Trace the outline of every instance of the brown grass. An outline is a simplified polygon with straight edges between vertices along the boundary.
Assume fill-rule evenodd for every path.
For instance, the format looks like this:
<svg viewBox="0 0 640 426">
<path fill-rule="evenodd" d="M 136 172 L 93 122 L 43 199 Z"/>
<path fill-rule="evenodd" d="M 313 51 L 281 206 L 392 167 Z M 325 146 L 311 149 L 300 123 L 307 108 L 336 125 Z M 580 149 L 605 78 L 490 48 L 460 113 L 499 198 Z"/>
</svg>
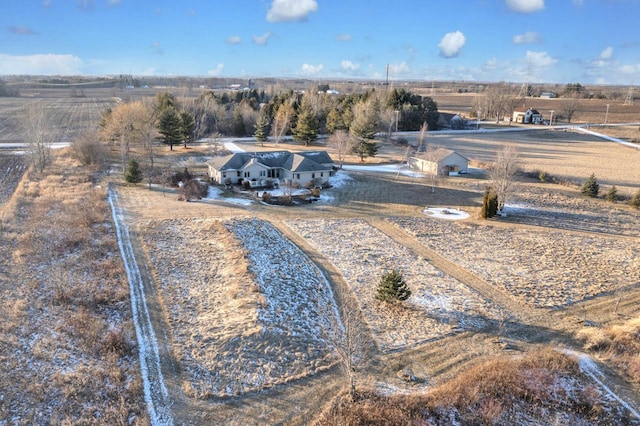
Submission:
<svg viewBox="0 0 640 426">
<path fill-rule="evenodd" d="M 640 383 L 640 318 L 635 318 L 619 325 L 614 325 L 607 328 L 593 327 L 585 328 L 577 333 L 577 338 L 583 342 L 586 350 L 595 353 L 609 361 L 623 370 L 630 380 L 637 383 Z"/>
<path fill-rule="evenodd" d="M 393 425 L 418 424 L 430 425 L 459 424 L 489 425 L 536 424 L 550 424 L 562 418 L 562 424 L 625 424 L 630 420 L 616 410 L 608 411 L 601 406 L 599 391 L 582 375 L 576 361 L 568 356 L 548 348 L 518 358 L 497 358 L 471 368 L 426 394 L 422 395 L 384 397 L 374 393 L 362 393 L 353 403 L 345 396 L 339 397 L 330 409 L 318 419 L 317 424 L 332 425 L 388 424 Z"/>
<path fill-rule="evenodd" d="M 63 152 L 58 154 L 43 174 L 27 173 L 10 202 L 4 208 L 4 230 L 0 237 L 2 246 L 8 248 L 14 255 L 1 261 L 0 292 L 3 302 L 0 308 L 0 342 L 4 342 L 0 359 L 0 389 L 4 399 L 0 407 L 0 423 L 11 420 L 26 424 L 75 424 L 80 423 L 127 424 L 148 424 L 139 376 L 126 279 L 109 216 L 105 190 L 92 184 L 87 171 Z"/>
</svg>

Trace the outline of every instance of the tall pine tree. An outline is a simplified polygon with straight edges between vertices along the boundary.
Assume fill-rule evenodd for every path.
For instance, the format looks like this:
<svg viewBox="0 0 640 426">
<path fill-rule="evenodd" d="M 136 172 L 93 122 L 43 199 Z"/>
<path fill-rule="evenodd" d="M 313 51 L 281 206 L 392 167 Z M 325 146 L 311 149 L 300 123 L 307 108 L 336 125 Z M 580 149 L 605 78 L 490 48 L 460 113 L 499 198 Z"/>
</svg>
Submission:
<svg viewBox="0 0 640 426">
<path fill-rule="evenodd" d="M 167 108 L 162 113 L 159 120 L 159 128 L 158 130 L 162 137 L 162 141 L 170 146 L 170 150 L 173 150 L 173 143 L 179 143 L 182 139 L 183 134 L 182 129 L 182 123 L 179 113 L 173 108 Z"/>
<path fill-rule="evenodd" d="M 312 142 L 316 140 L 318 136 L 318 129 L 319 125 L 318 120 L 309 101 L 304 97 L 298 115 L 296 125 L 292 132 L 294 140 L 302 142 L 307 146 Z"/>
</svg>

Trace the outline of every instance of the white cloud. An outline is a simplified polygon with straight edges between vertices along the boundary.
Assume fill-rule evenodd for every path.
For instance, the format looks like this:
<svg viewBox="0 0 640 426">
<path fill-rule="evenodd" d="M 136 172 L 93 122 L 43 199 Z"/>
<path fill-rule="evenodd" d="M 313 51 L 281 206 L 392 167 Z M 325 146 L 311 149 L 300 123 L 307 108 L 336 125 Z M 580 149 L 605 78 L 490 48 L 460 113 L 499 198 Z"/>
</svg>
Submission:
<svg viewBox="0 0 640 426">
<path fill-rule="evenodd" d="M 341 69 L 344 71 L 351 72 L 355 72 L 359 70 L 360 68 L 360 64 L 354 63 L 348 60 L 344 60 L 342 61 L 341 62 Z"/>
<path fill-rule="evenodd" d="M 316 75 L 320 73 L 323 69 L 324 68 L 322 64 L 316 65 L 306 64 L 306 63 L 302 65 L 301 70 L 301 74 L 306 75 Z"/>
<path fill-rule="evenodd" d="M 524 13 L 531 13 L 536 12 L 541 10 L 545 8 L 544 0 L 506 0 L 507 7 L 511 10 L 515 12 Z"/>
<path fill-rule="evenodd" d="M 442 57 L 449 58 L 456 57 L 459 53 L 460 49 L 465 45 L 466 39 L 463 33 L 459 31 L 449 33 L 445 34 L 438 46 L 440 49 Z"/>
<path fill-rule="evenodd" d="M 602 60 L 608 60 L 612 58 L 613 54 L 613 49 L 610 45 L 609 47 L 606 47 L 600 54 L 599 58 Z"/>
<path fill-rule="evenodd" d="M 207 71 L 207 74 L 211 76 L 216 77 L 220 76 L 224 67 L 224 63 L 218 63 L 215 69 L 214 69 Z"/>
<path fill-rule="evenodd" d="M 518 35 L 513 36 L 513 43 L 516 44 L 525 44 L 536 43 L 541 42 L 542 38 L 539 33 L 535 32 L 526 32 L 526 33 Z"/>
<path fill-rule="evenodd" d="M 239 36 L 230 36 L 226 38 L 225 41 L 228 44 L 232 44 L 232 45 L 241 43 L 241 37 Z"/>
<path fill-rule="evenodd" d="M 24 56 L 15 56 L 0 54 L 0 75 L 20 75 L 24 74 L 43 75 L 74 75 L 83 74 L 80 70 L 83 65 L 83 61 L 76 56 L 68 54 L 39 54 Z"/>
<path fill-rule="evenodd" d="M 351 41 L 352 37 L 350 34 L 344 33 L 336 36 L 336 40 L 338 41 L 342 41 L 346 42 L 347 41 Z"/>
<path fill-rule="evenodd" d="M 266 45 L 271 35 L 271 33 L 270 32 L 266 32 L 264 35 L 260 36 L 252 35 L 253 42 L 256 44 L 261 45 Z"/>
<path fill-rule="evenodd" d="M 43 7 L 47 8 L 51 6 L 51 0 L 44 0 L 42 3 L 42 7 Z"/>
<path fill-rule="evenodd" d="M 272 22 L 300 21 L 304 21 L 310 13 L 315 12 L 318 8 L 316 0 L 273 0 L 270 8 L 267 13 L 267 21 Z"/>
<path fill-rule="evenodd" d="M 640 64 L 638 65 L 624 65 L 619 68 L 619 70 L 622 74 L 629 75 L 637 73 L 640 73 Z"/>
<path fill-rule="evenodd" d="M 390 73 L 392 77 L 397 78 L 401 76 L 407 75 L 411 73 L 411 67 L 404 61 L 400 63 L 394 63 L 389 65 L 389 73 Z"/>
<path fill-rule="evenodd" d="M 527 61 L 531 66 L 539 68 L 555 65 L 558 61 L 550 56 L 549 56 L 547 52 L 541 52 L 527 51 L 526 56 Z"/>
</svg>

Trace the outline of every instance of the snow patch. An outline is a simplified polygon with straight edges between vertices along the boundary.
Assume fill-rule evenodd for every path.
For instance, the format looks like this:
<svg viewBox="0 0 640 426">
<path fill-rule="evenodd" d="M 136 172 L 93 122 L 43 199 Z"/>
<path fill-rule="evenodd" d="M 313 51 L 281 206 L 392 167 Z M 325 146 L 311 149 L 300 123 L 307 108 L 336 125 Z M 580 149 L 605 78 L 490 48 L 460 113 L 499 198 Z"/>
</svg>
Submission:
<svg viewBox="0 0 640 426">
<path fill-rule="evenodd" d="M 449 208 L 430 208 L 428 207 L 423 210 L 423 214 L 436 218 L 448 220 L 461 220 L 469 218 L 470 216 L 468 213 L 460 210 Z"/>
</svg>

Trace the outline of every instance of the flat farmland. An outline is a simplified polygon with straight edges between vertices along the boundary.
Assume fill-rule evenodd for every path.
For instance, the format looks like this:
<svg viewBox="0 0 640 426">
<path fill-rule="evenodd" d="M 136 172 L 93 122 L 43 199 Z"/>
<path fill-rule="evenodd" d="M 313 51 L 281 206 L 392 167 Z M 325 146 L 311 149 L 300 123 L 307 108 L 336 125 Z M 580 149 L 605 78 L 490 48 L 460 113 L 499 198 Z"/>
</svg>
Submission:
<svg viewBox="0 0 640 426">
<path fill-rule="evenodd" d="M 24 112 L 30 105 L 38 103 L 42 104 L 47 112 L 51 114 L 51 121 L 56 128 L 59 135 L 59 141 L 68 142 L 78 135 L 85 129 L 95 128 L 103 111 L 107 108 L 115 105 L 115 98 L 108 96 L 106 91 L 103 96 L 72 98 L 65 92 L 66 97 L 59 93 L 59 97 L 49 96 L 41 96 L 12 98 L 0 97 L 0 143 L 24 143 L 20 127 Z"/>
<path fill-rule="evenodd" d="M 518 163 L 521 169 L 530 172 L 541 171 L 560 180 L 565 180 L 575 184 L 580 184 L 594 172 L 604 191 L 614 184 L 622 195 L 630 196 L 637 191 L 640 180 L 640 146 L 636 149 L 607 141 L 597 137 L 573 131 L 551 130 L 538 130 L 460 134 L 440 134 L 433 132 L 428 135 L 427 143 L 445 147 L 461 154 L 480 167 L 486 166 L 495 160 L 496 153 L 506 144 L 512 144 L 518 152 Z"/>
</svg>

